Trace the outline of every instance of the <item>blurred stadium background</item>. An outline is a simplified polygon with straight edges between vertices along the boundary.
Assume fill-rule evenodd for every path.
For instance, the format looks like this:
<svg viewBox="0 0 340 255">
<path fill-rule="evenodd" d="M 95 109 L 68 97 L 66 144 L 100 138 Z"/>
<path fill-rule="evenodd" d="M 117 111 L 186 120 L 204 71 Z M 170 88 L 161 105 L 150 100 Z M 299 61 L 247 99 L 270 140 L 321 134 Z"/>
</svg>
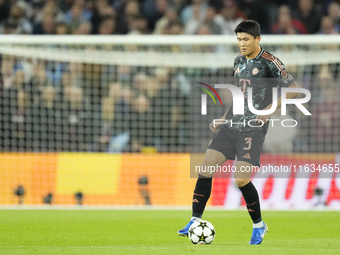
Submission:
<svg viewBox="0 0 340 255">
<path fill-rule="evenodd" d="M 308 118 L 294 111 L 288 113 L 300 123 L 297 128 L 286 130 L 278 128 L 269 130 L 261 159 L 263 164 L 285 165 L 316 164 L 340 164 L 340 56 L 339 15 L 339 3 L 335 1 L 256 1 L 151 0 L 137 1 L 42 1 L 27 1 L 0 1 L 0 33 L 5 34 L 0 37 L 1 74 L 0 86 L 0 205 L 38 205 L 45 204 L 68 205 L 115 205 L 190 206 L 195 179 L 190 179 L 190 140 L 199 140 L 199 146 L 206 147 L 211 136 L 209 130 L 203 137 L 191 132 L 190 126 L 201 123 L 190 123 L 190 93 L 193 80 L 209 78 L 231 78 L 234 58 L 239 52 L 233 32 L 235 25 L 245 18 L 255 19 L 261 23 L 263 31 L 261 46 L 280 58 L 299 85 L 312 91 L 312 99 L 307 106 L 314 116 Z M 323 208 L 340 209 L 340 173 L 330 172 L 302 177 L 297 176 L 257 178 L 253 181 L 258 188 L 264 209 L 304 209 Z M 210 205 L 221 206 L 227 209 L 237 209 L 244 203 L 231 178 L 215 178 Z M 221 93 L 222 101 L 231 104 L 230 95 Z"/>
</svg>

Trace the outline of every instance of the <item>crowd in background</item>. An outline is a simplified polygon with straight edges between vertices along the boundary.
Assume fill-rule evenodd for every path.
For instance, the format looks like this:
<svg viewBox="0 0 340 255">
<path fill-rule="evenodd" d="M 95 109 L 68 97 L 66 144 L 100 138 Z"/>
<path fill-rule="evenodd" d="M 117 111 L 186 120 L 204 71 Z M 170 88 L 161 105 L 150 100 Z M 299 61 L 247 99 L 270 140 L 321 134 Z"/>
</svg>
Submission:
<svg viewBox="0 0 340 255">
<path fill-rule="evenodd" d="M 189 89 L 182 86 L 185 79 L 180 70 L 176 70 L 169 68 L 153 68 L 88 64 L 69 62 L 59 62 L 8 57 L 2 55 L 0 79 L 0 151 L 81 151 L 140 152 L 145 148 L 154 148 L 158 151 L 178 152 L 189 151 L 190 140 L 189 133 Z"/>
<path fill-rule="evenodd" d="M 340 28 L 340 0 L 334 0 L 208 0 L 66 0 L 0 0 L 0 34 L 35 34 L 40 35 L 55 34 L 59 35 L 72 34 L 77 35 L 98 34 L 102 35 L 115 34 L 165 34 L 169 35 L 190 34 L 208 35 L 213 34 L 223 34 L 228 35 L 232 34 L 235 27 L 239 22 L 245 19 L 257 20 L 261 26 L 263 34 L 339 34 Z"/>
</svg>

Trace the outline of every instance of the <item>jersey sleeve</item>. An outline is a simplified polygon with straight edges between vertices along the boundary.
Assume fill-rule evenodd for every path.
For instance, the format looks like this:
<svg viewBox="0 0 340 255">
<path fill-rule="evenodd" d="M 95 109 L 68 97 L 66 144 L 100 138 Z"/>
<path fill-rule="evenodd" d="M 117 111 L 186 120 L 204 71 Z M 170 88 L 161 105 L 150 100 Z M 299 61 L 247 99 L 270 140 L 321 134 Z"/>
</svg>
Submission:
<svg viewBox="0 0 340 255">
<path fill-rule="evenodd" d="M 285 68 L 285 67 L 282 62 L 278 59 L 273 57 L 270 62 L 269 60 L 268 62 L 268 66 L 273 77 L 281 87 L 287 87 L 292 83 L 294 82 L 294 78 L 291 75 Z"/>
</svg>

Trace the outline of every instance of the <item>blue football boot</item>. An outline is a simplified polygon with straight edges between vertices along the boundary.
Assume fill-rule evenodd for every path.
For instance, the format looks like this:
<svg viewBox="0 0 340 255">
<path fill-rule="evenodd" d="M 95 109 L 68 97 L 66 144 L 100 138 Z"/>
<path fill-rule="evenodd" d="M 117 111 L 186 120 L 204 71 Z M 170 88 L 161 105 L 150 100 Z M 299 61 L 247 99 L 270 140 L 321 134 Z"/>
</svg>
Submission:
<svg viewBox="0 0 340 255">
<path fill-rule="evenodd" d="M 265 235 L 266 235 L 268 231 L 268 227 L 263 221 L 263 227 L 259 228 L 253 228 L 252 236 L 250 241 L 249 244 L 254 245 L 262 244 L 261 243 Z"/>
<path fill-rule="evenodd" d="M 192 218 L 194 219 L 190 220 L 188 224 L 182 229 L 177 231 L 177 232 L 179 235 L 180 236 L 188 236 L 189 229 L 192 224 L 196 221 L 196 218 Z"/>
</svg>

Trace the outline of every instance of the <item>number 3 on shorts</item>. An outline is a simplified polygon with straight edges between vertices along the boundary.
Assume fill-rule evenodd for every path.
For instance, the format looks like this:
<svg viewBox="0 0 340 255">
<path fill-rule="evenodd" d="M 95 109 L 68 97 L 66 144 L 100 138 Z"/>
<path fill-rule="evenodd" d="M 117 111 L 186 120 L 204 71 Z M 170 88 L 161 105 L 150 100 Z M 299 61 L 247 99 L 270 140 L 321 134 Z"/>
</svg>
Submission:
<svg viewBox="0 0 340 255">
<path fill-rule="evenodd" d="M 244 150 L 250 150 L 251 148 L 252 142 L 252 138 L 250 137 L 246 137 L 245 140 L 246 144 L 248 144 L 248 147 L 245 147 Z"/>
</svg>

